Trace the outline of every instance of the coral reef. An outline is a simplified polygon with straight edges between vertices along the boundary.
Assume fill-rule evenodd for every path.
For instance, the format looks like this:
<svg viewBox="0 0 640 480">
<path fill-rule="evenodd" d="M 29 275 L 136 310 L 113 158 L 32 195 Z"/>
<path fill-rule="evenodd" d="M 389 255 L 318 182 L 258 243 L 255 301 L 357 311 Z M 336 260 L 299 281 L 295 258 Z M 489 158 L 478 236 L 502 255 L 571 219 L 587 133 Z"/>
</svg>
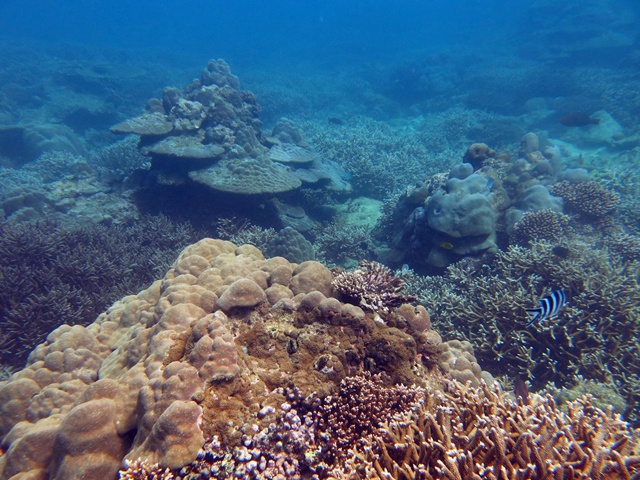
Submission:
<svg viewBox="0 0 640 480">
<path fill-rule="evenodd" d="M 348 302 L 374 312 L 389 313 L 391 308 L 415 301 L 416 297 L 402 294 L 403 284 L 401 279 L 393 275 L 390 269 L 376 262 L 362 261 L 359 268 L 351 272 L 346 271 L 335 272 L 332 285 L 342 298 Z"/>
<path fill-rule="evenodd" d="M 151 158 L 151 173 L 159 184 L 170 185 L 186 184 L 189 180 L 218 191 L 248 195 L 281 193 L 297 189 L 302 185 L 322 184 L 326 188 L 347 192 L 351 186 L 344 180 L 345 174 L 337 164 L 323 160 L 308 145 L 302 134 L 292 122 L 283 120 L 275 126 L 270 136 L 263 134 L 258 116 L 260 109 L 256 97 L 249 91 L 240 90 L 240 82 L 223 60 L 211 60 L 198 78 L 182 91 L 174 87 L 165 88 L 161 99 L 153 98 L 147 103 L 146 113 L 112 126 L 112 132 L 141 135 L 140 152 Z"/>
<path fill-rule="evenodd" d="M 383 260 L 395 265 L 408 264 L 422 273 L 432 273 L 444 268 L 465 257 L 478 256 L 496 251 L 501 237 L 510 243 L 524 245 L 535 240 L 564 241 L 575 231 L 592 234 L 617 231 L 611 216 L 620 200 L 620 195 L 603 184 L 592 179 L 587 171 L 581 168 L 565 168 L 558 148 L 552 145 L 544 146 L 536 134 L 530 132 L 522 137 L 520 148 L 515 157 L 493 151 L 486 144 L 474 144 L 469 147 L 461 163 L 445 174 L 434 175 L 408 188 L 398 197 L 393 212 L 384 216 L 377 230 L 378 238 L 388 243 L 391 248 Z"/>
<path fill-rule="evenodd" d="M 535 387 L 541 387 L 548 381 L 564 386 L 574 384 L 577 376 L 614 384 L 628 403 L 627 419 L 638 422 L 638 374 L 640 370 L 636 342 L 640 303 L 640 288 L 637 281 L 638 262 L 630 263 L 602 248 L 574 239 L 559 256 L 556 245 L 543 242 L 530 242 L 530 248 L 515 246 L 496 253 L 492 259 L 474 261 L 469 259 L 449 267 L 444 277 L 431 277 L 419 283 L 420 291 L 407 289 L 431 310 L 434 325 L 445 337 L 469 340 L 481 364 L 495 374 L 528 377 Z M 570 295 L 569 303 L 555 319 L 530 325 L 526 309 L 536 305 L 539 298 L 560 287 Z"/>
<path fill-rule="evenodd" d="M 344 478 L 401 479 L 532 479 L 557 478 L 634 478 L 640 471 L 640 445 L 637 434 L 616 416 L 594 407 L 589 399 L 582 399 L 569 404 L 567 414 L 561 413 L 551 397 L 535 398 L 526 403 L 514 404 L 498 391 L 486 387 L 468 388 L 453 383 L 442 396 L 428 396 L 420 408 L 403 417 L 397 418 L 386 424 L 380 435 L 370 440 L 369 448 L 352 449 L 353 455 L 344 468 Z"/>
<path fill-rule="evenodd" d="M 514 224 L 510 239 L 516 244 L 527 246 L 529 242 L 542 240 L 550 242 L 555 242 L 560 241 L 568 237 L 569 231 L 569 216 L 548 209 L 531 212 L 525 212 L 521 218 Z"/>
<path fill-rule="evenodd" d="M 428 143 L 393 128 L 382 122 L 378 122 L 365 117 L 354 117 L 346 125 L 338 127 L 313 124 L 305 124 L 305 130 L 309 132 L 309 138 L 320 154 L 327 158 L 336 162 L 351 175 L 350 181 L 357 193 L 374 198 L 382 199 L 425 175 L 425 166 L 423 162 L 432 157 L 427 148 Z M 436 172 L 437 161 L 433 160 L 433 165 L 427 165 L 428 169 Z"/>
<path fill-rule="evenodd" d="M 430 334 L 427 312 L 407 306 L 389 314 L 387 325 L 375 320 L 373 314 L 334 298 L 331 271 L 313 260 L 294 265 L 281 257 L 265 259 L 260 251 L 250 245 L 238 246 L 222 240 L 204 239 L 186 248 L 163 278 L 141 292 L 119 300 L 88 327 L 64 325 L 53 331 L 29 356 L 27 367 L 0 384 L 0 476 L 8 478 L 15 475 L 42 475 L 46 470 L 53 479 L 113 478 L 124 460 L 144 459 L 145 464 L 131 464 L 142 474 L 161 475 L 164 468 L 177 469 L 194 460 L 206 438 L 217 436 L 226 448 L 242 447 L 243 438 L 269 426 L 287 398 L 284 392 L 294 389 L 303 399 L 314 393 L 321 399 L 338 391 L 341 380 L 358 372 L 384 373 L 387 384 L 424 385 L 437 369 L 439 352 L 431 342 L 440 337 Z"/>
<path fill-rule="evenodd" d="M 265 251 L 269 256 L 281 256 L 292 262 L 302 263 L 302 262 L 315 259 L 315 254 L 313 246 L 305 237 L 296 230 L 291 227 L 285 227 L 272 237 L 266 246 Z"/>
<path fill-rule="evenodd" d="M 243 447 L 225 448 L 217 438 L 208 441 L 200 452 L 196 461 L 178 471 L 171 472 L 137 461 L 125 464 L 128 469 L 120 472 L 120 478 L 130 480 L 183 478 L 193 480 L 209 478 L 254 478 L 415 479 L 457 479 L 634 478 L 640 470 L 640 444 L 637 431 L 632 430 L 616 416 L 596 408 L 588 397 L 569 403 L 566 414 L 560 411 L 551 397 L 535 397 L 516 403 L 497 389 L 486 386 L 470 387 L 454 381 L 445 382 L 444 387 L 386 386 L 379 376 L 363 375 L 344 379 L 337 394 L 318 401 L 313 395 L 303 400 L 292 394 L 281 406 L 277 419 L 267 428 L 246 436 Z M 158 477 L 145 477 L 151 471 Z"/>
<path fill-rule="evenodd" d="M 608 190 L 598 183 L 591 181 L 573 184 L 567 181 L 563 181 L 554 185 L 552 190 L 555 195 L 562 197 L 566 204 L 574 211 L 592 218 L 600 218 L 610 213 L 616 206 L 620 200 L 619 196 L 614 192 Z"/>
<path fill-rule="evenodd" d="M 372 257 L 370 233 L 367 228 L 361 225 L 350 225 L 340 222 L 332 222 L 328 224 L 317 226 L 312 232 L 314 235 L 314 244 L 317 256 L 327 263 L 347 266 L 351 261 L 355 264 L 360 260 Z"/>
<path fill-rule="evenodd" d="M 435 179 L 431 182 L 418 185 L 400 199 L 395 215 L 402 222 L 401 231 L 392 242 L 394 250 L 401 253 L 401 259 L 419 267 L 429 267 L 442 268 L 465 256 L 496 250 L 496 226 L 497 212 L 493 205 L 491 195 L 494 182 L 492 178 L 473 172 L 473 167 L 466 162 L 451 170 L 447 180 Z M 415 206 L 407 218 L 402 221 L 402 217 L 411 205 Z"/>
<path fill-rule="evenodd" d="M 149 169 L 150 165 L 147 158 L 140 154 L 137 148 L 137 140 L 135 136 L 130 136 L 112 144 L 96 150 L 90 153 L 88 163 L 95 168 L 100 179 L 107 183 L 115 183 L 124 181 L 136 171 Z"/>
<path fill-rule="evenodd" d="M 51 221 L 0 224 L 0 350 L 0 363 L 22 368 L 29 352 L 53 330 L 63 323 L 71 325 L 89 325 L 101 311 L 116 299 L 129 292 L 135 292 L 146 286 L 170 265 L 179 250 L 204 234 L 187 223 L 176 223 L 163 216 L 142 218 L 131 226 L 117 225 L 67 225 Z"/>
<path fill-rule="evenodd" d="M 43 153 L 35 160 L 17 170 L 0 167 L 0 176 L 3 186 L 0 190 L 0 218 L 16 222 L 44 219 L 62 219 L 67 216 L 73 217 L 74 222 L 78 220 L 99 223 L 117 222 L 136 217 L 137 213 L 130 201 L 128 194 L 99 181 L 98 176 L 106 180 L 108 174 L 91 160 L 65 152 L 56 151 Z"/>
</svg>

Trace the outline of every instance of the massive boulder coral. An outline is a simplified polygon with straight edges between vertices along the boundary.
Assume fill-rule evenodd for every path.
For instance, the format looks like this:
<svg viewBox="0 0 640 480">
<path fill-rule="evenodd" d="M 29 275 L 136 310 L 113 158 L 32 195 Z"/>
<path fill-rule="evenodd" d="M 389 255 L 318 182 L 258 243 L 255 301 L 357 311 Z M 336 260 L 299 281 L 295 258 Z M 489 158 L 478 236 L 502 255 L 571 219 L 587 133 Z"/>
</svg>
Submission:
<svg viewBox="0 0 640 480">
<path fill-rule="evenodd" d="M 464 162 L 454 167 L 446 174 L 437 174 L 405 190 L 379 230 L 381 237 L 390 243 L 391 249 L 386 255 L 387 262 L 399 265 L 406 263 L 416 270 L 429 273 L 446 267 L 465 257 L 478 256 L 497 251 L 499 243 L 526 244 L 529 240 L 544 239 L 559 241 L 569 235 L 571 226 L 583 231 L 594 219 L 604 226 L 606 217 L 612 215 L 620 199 L 618 194 L 593 180 L 586 170 L 565 168 L 558 148 L 548 145 L 545 149 L 535 133 L 528 133 L 522 138 L 520 150 L 515 158 L 492 151 L 484 144 L 472 144 L 463 158 Z"/>
<path fill-rule="evenodd" d="M 464 163 L 451 170 L 446 181 L 436 182 L 430 186 L 422 186 L 402 199 L 407 203 L 420 202 L 403 224 L 401 236 L 395 241 L 394 248 L 403 252 L 403 259 L 417 266 L 442 268 L 465 256 L 497 249 L 496 242 L 496 226 L 497 212 L 492 202 L 492 189 L 495 181 L 490 177 L 474 172 L 470 164 Z"/>
<path fill-rule="evenodd" d="M 407 305 L 380 313 L 383 323 L 356 306 L 342 303 L 334 296 L 331 271 L 316 261 L 293 264 L 281 257 L 265 259 L 259 250 L 249 245 L 238 247 L 228 241 L 205 239 L 185 249 L 165 276 L 142 292 L 121 299 L 87 327 L 62 325 L 31 353 L 27 367 L 0 384 L 0 477 L 15 480 L 22 478 L 77 479 L 114 478 L 124 458 L 139 458 L 174 469 L 193 461 L 205 439 L 216 436 L 226 445 L 238 445 L 244 436 L 268 426 L 287 397 L 282 392 L 293 389 L 305 398 L 313 393 L 322 398 L 336 390 L 342 379 L 359 371 L 384 374 L 389 384 L 425 384 L 443 352 L 438 335 L 431 331 L 426 311 Z"/>
</svg>

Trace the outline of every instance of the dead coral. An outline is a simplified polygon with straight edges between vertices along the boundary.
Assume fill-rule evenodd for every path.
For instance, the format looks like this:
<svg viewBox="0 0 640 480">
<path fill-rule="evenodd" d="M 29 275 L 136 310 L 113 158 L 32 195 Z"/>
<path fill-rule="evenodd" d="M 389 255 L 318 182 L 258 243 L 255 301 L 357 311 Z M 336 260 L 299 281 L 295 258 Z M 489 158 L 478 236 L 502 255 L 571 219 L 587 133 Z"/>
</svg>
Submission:
<svg viewBox="0 0 640 480">
<path fill-rule="evenodd" d="M 376 262 L 360 261 L 360 268 L 352 272 L 342 271 L 334 274 L 332 285 L 348 302 L 370 311 L 388 313 L 392 307 L 396 307 L 406 303 L 414 302 L 417 297 L 402 294 L 403 284 L 401 279 L 393 275 L 390 269 Z"/>
</svg>

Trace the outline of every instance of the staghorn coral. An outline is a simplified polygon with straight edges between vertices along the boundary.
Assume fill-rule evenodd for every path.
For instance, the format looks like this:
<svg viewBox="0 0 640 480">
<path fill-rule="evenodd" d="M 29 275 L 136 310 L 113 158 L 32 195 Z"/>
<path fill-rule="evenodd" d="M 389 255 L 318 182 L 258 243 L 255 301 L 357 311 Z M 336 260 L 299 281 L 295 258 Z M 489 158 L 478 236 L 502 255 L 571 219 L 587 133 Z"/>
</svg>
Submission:
<svg viewBox="0 0 640 480">
<path fill-rule="evenodd" d="M 333 222 L 329 224 L 316 227 L 313 231 L 315 238 L 314 244 L 316 248 L 317 257 L 318 256 L 328 263 L 332 263 L 343 265 L 369 256 L 370 234 L 367 228 L 361 225 L 347 225 L 341 222 Z"/>
<path fill-rule="evenodd" d="M 542 242 L 533 242 L 530 249 L 513 245 L 485 262 L 466 260 L 449 267 L 444 277 L 431 277 L 420 285 L 419 300 L 430 309 L 434 326 L 446 337 L 470 341 L 481 364 L 495 374 L 520 375 L 531 380 L 537 388 L 551 380 L 561 386 L 573 384 L 575 375 L 581 375 L 585 378 L 613 383 L 624 397 L 630 407 L 626 414 L 631 422 L 639 421 L 640 384 L 637 379 L 640 368 L 636 342 L 640 312 L 640 288 L 636 280 L 639 265 L 635 262 L 629 263 L 609 254 L 607 250 L 574 240 L 568 245 L 570 255 L 563 257 L 556 256 L 554 245 Z M 529 319 L 525 309 L 534 307 L 541 297 L 560 287 L 570 294 L 570 301 L 555 319 L 527 326 Z"/>
<path fill-rule="evenodd" d="M 133 225 L 94 225 L 64 224 L 52 221 L 31 222 L 18 224 L 7 222 L 0 224 L 0 362 L 14 367 L 23 366 L 29 352 L 53 330 L 63 323 L 86 325 L 92 322 L 102 310 L 117 298 L 129 292 L 143 288 L 168 266 L 179 249 L 204 234 L 187 223 L 176 223 L 164 216 L 143 217 Z"/>
<path fill-rule="evenodd" d="M 640 261 L 640 236 L 627 234 L 619 232 L 616 232 L 604 240 L 610 252 L 620 257 L 624 261 Z"/>
<path fill-rule="evenodd" d="M 551 242 L 555 242 L 564 239 L 567 235 L 569 231 L 569 220 L 567 216 L 561 213 L 548 209 L 536 211 L 525 212 L 519 220 L 514 224 L 511 238 L 514 243 L 525 246 L 530 242 L 543 240 Z"/>
<path fill-rule="evenodd" d="M 601 218 L 608 214 L 616 207 L 620 200 L 619 194 L 605 188 L 599 183 L 594 181 L 590 181 L 574 184 L 567 181 L 563 181 L 554 185 L 552 189 L 552 194 L 562 197 L 566 205 L 578 213 L 586 215 L 590 217 Z"/>
<path fill-rule="evenodd" d="M 321 155 L 336 162 L 352 175 L 350 181 L 359 194 L 381 199 L 401 189 L 406 185 L 425 175 L 424 161 L 431 156 L 427 148 L 428 143 L 421 140 L 417 135 L 394 129 L 383 123 L 364 117 L 354 117 L 346 125 L 336 128 L 330 125 L 315 124 L 305 124 L 305 128 L 309 133 L 309 139 Z M 434 171 L 438 162 L 433 160 L 431 167 Z"/>
<path fill-rule="evenodd" d="M 277 234 L 276 230 L 272 228 L 265 228 L 251 224 L 249 219 L 241 217 L 225 217 L 218 219 L 215 223 L 216 232 L 219 237 L 239 245 L 247 244 L 252 245 L 262 250 L 266 250 L 267 246 Z"/>
<path fill-rule="evenodd" d="M 368 448 L 353 449 L 340 478 L 396 479 L 403 480 L 422 478 L 427 480 L 444 479 L 454 480 L 467 479 L 523 479 L 540 480 L 550 478 L 590 479 L 597 478 L 636 478 L 640 473 L 640 444 L 637 433 L 618 417 L 594 407 L 589 398 L 583 398 L 569 404 L 567 413 L 561 413 L 550 396 L 535 399 L 529 404 L 515 404 L 497 390 L 486 387 L 471 388 L 452 383 L 443 395 L 430 395 L 421 407 L 403 418 L 395 418 L 387 423 Z"/>
<path fill-rule="evenodd" d="M 528 402 L 515 403 L 497 388 L 483 384 L 475 388 L 453 381 L 424 387 L 388 386 L 380 376 L 359 375 L 342 380 L 338 394 L 319 399 L 314 395 L 302 399 L 297 392 L 290 391 L 279 409 L 265 407 L 258 417 L 277 414 L 270 426 L 245 436 L 242 447 L 229 448 L 215 437 L 206 443 L 195 461 L 178 471 L 163 472 L 158 480 L 177 478 L 193 480 L 239 478 L 264 479 L 270 478 L 369 479 L 469 479 L 540 480 L 550 478 L 636 478 L 640 471 L 640 443 L 638 434 L 616 416 L 595 407 L 588 396 L 569 403 L 566 413 L 561 411 L 550 396 L 530 398 Z M 121 480 L 147 480 L 145 468 L 154 469 L 133 461 L 127 471 L 121 471 Z"/>
<path fill-rule="evenodd" d="M 361 261 L 360 268 L 352 272 L 334 272 L 333 287 L 346 301 L 370 311 L 384 313 L 389 313 L 391 308 L 415 301 L 417 297 L 402 294 L 403 284 L 401 279 L 393 275 L 390 269 L 377 262 Z"/>
<path fill-rule="evenodd" d="M 112 144 L 96 150 L 90 153 L 88 163 L 95 168 L 100 178 L 108 183 L 112 183 L 121 182 L 138 170 L 147 170 L 150 166 L 147 158 L 140 154 L 137 148 L 138 139 L 133 135 Z"/>
</svg>

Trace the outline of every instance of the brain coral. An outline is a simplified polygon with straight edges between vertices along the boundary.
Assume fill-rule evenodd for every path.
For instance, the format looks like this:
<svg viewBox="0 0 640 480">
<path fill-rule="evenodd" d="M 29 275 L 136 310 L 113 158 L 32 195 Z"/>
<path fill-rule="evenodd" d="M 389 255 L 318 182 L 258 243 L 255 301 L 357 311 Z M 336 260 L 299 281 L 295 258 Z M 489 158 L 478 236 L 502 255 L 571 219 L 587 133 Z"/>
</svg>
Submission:
<svg viewBox="0 0 640 480">
<path fill-rule="evenodd" d="M 384 372 L 391 383 L 423 384 L 431 368 L 436 365 L 438 352 L 427 344 L 438 336 L 430 335 L 427 313 L 408 307 L 386 313 L 381 323 L 355 305 L 343 304 L 333 296 L 331 271 L 316 261 L 294 264 L 281 257 L 265 259 L 259 250 L 249 245 L 238 247 L 228 241 L 205 239 L 185 249 L 165 276 L 138 294 L 122 298 L 87 327 L 62 325 L 31 353 L 26 368 L 0 384 L 0 478 L 114 479 L 125 457 L 132 461 L 138 458 L 175 469 L 194 460 L 205 439 L 216 436 L 227 445 L 237 445 L 245 435 L 268 426 L 275 418 L 258 412 L 281 410 L 284 389 L 296 389 L 304 397 L 316 391 L 321 398 L 336 390 L 344 377 L 359 371 Z"/>
</svg>

